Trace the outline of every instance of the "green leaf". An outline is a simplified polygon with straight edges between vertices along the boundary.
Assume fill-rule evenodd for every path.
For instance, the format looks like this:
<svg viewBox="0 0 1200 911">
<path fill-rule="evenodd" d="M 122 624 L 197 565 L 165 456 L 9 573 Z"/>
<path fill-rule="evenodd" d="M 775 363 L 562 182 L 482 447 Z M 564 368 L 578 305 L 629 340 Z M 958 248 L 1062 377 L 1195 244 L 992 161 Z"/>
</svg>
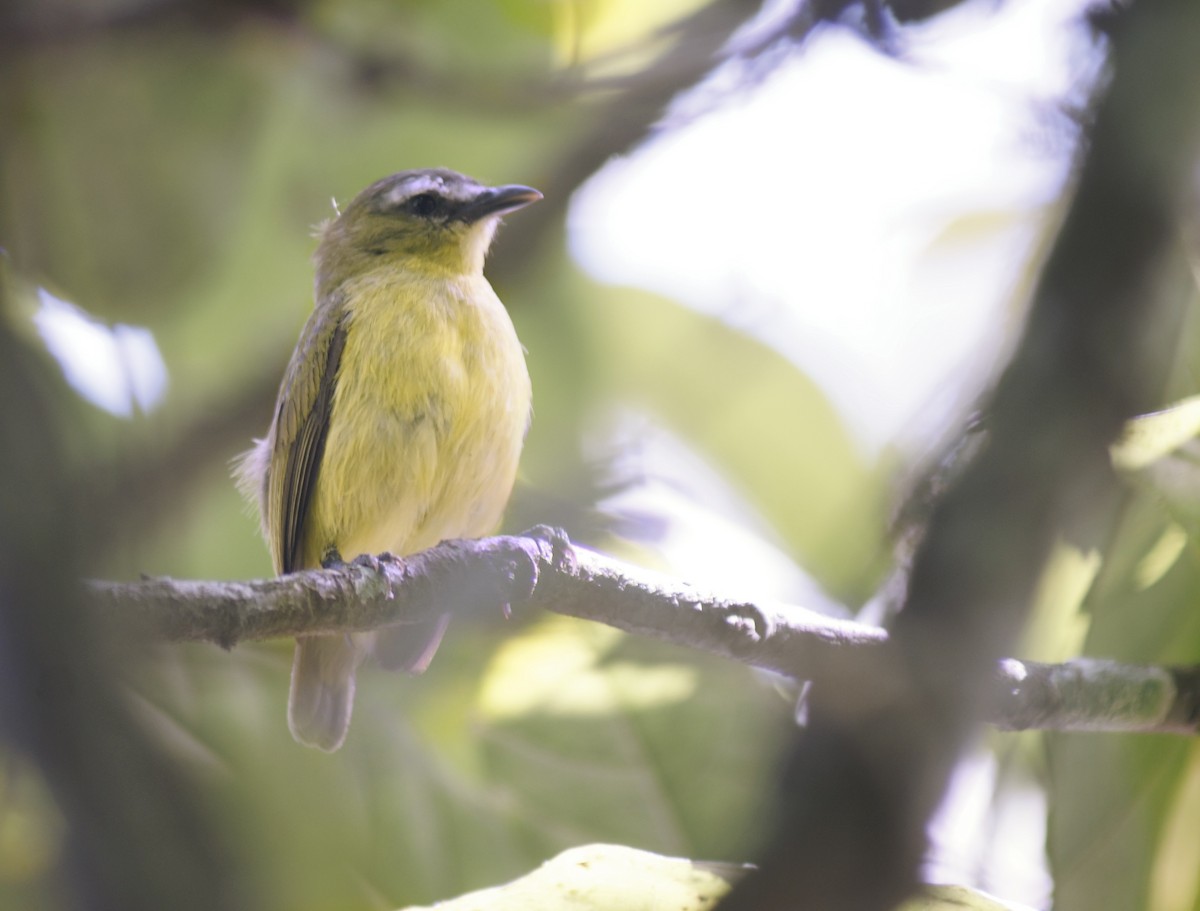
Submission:
<svg viewBox="0 0 1200 911">
<path fill-rule="evenodd" d="M 753 871 L 752 866 L 674 858 L 615 844 L 590 844 L 566 850 L 529 873 L 510 882 L 438 902 L 435 906 L 406 908 L 402 911 L 530 911 L 701 911 L 714 907 L 739 879 Z M 980 891 L 959 885 L 924 886 L 918 895 L 903 904 L 897 911 L 1023 911 L 1019 906 L 1001 901 Z"/>
<path fill-rule="evenodd" d="M 1195 816 L 1181 821 L 1177 809 L 1188 788 L 1196 755 L 1194 743 L 1177 736 L 1059 734 L 1046 737 L 1051 812 L 1047 843 L 1055 879 L 1056 911 L 1080 911 L 1097 908 L 1191 908 L 1198 896 L 1195 877 L 1164 868 L 1158 854 L 1172 843 L 1174 858 L 1195 834 Z M 1143 491 L 1132 494 L 1106 554 L 1104 566 L 1085 603 L 1091 621 L 1083 652 L 1133 663 L 1186 664 L 1200 662 L 1200 614 L 1196 610 L 1196 592 L 1200 590 L 1200 559 L 1194 547 L 1178 547 L 1179 531 L 1157 495 Z M 1187 901 L 1156 904 L 1155 896 L 1168 891 L 1178 895 L 1185 886 L 1193 891 Z M 1194 855 L 1187 870 L 1197 868 Z M 1195 796 L 1182 801 L 1195 806 Z"/>
<path fill-rule="evenodd" d="M 593 286 L 580 302 L 606 394 L 613 400 L 644 408 L 706 455 L 766 519 L 803 565 L 833 591 L 850 598 L 871 582 L 879 557 L 883 521 L 879 474 L 869 465 L 820 387 L 778 352 L 726 323 L 651 294 L 634 290 Z"/>
<path fill-rule="evenodd" d="M 934 885 L 923 887 L 920 894 L 904 903 L 897 911 L 1033 911 L 1025 906 L 1003 901 L 982 891 L 959 885 Z"/>
<path fill-rule="evenodd" d="M 1115 466 L 1123 470 L 1130 471 L 1144 468 L 1179 448 L 1200 434 L 1200 396 L 1194 396 L 1176 403 L 1165 409 L 1136 417 L 1127 422 L 1121 437 L 1112 447 L 1112 458 Z"/>
<path fill-rule="evenodd" d="M 507 884 L 467 894 L 435 905 L 438 911 L 701 911 L 714 907 L 745 868 L 729 864 L 699 863 L 617 845 L 591 844 L 564 851 L 535 870 Z M 427 911 L 413 906 L 406 911 Z"/>
</svg>

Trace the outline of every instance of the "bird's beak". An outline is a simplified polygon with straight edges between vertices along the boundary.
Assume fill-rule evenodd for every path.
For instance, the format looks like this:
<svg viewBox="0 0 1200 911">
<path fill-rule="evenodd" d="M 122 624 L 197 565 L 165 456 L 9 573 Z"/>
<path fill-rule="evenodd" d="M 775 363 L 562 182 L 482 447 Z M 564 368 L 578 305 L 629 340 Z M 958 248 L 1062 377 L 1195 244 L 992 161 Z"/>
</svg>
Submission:
<svg viewBox="0 0 1200 911">
<path fill-rule="evenodd" d="M 519 185 L 505 185 L 484 190 L 472 200 L 464 204 L 454 217 L 470 224 L 488 216 L 504 214 L 522 208 L 543 198 L 543 194 L 537 190 L 530 187 Z"/>
</svg>

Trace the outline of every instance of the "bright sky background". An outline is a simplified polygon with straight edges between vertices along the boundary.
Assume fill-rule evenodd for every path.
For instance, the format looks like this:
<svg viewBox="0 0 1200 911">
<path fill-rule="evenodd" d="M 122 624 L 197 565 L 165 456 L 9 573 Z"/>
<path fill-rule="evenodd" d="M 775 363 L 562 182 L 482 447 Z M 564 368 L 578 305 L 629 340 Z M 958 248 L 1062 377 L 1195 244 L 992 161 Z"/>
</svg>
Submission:
<svg viewBox="0 0 1200 911">
<path fill-rule="evenodd" d="M 572 249 L 580 264 L 601 281 L 645 287 L 726 319 L 774 345 L 820 383 L 868 451 L 892 441 L 919 443 L 972 398 L 982 378 L 970 365 L 988 363 L 1028 258 L 1040 238 L 1041 216 L 1064 182 L 1068 148 L 1051 105 L 1089 70 L 1076 18 L 1081 0 L 1011 0 L 1000 8 L 979 2 L 921 29 L 902 62 L 880 56 L 843 29 L 820 33 L 754 91 L 734 94 L 718 109 L 663 134 L 630 157 L 614 160 L 577 193 L 570 220 Z"/>
<path fill-rule="evenodd" d="M 49 351 L 61 365 L 67 380 L 78 393 L 93 404 L 119 417 L 130 418 L 137 411 L 148 413 L 163 401 L 168 386 L 168 371 L 153 335 L 148 328 L 123 324 L 110 325 L 94 317 L 75 304 L 62 300 L 43 288 L 38 290 L 39 305 L 33 316 L 33 320 Z"/>
</svg>

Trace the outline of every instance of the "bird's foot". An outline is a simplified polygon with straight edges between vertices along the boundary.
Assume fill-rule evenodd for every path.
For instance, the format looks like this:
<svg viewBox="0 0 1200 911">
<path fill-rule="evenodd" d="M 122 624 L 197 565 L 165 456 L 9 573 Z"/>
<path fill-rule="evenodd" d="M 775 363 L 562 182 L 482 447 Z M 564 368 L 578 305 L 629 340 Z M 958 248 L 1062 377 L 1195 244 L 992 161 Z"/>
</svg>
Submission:
<svg viewBox="0 0 1200 911">
<path fill-rule="evenodd" d="M 543 524 L 539 524 L 521 533 L 520 537 L 530 538 L 549 545 L 552 557 L 551 561 L 554 566 L 566 568 L 573 566 L 575 561 L 573 549 L 569 538 L 564 528 Z"/>
</svg>

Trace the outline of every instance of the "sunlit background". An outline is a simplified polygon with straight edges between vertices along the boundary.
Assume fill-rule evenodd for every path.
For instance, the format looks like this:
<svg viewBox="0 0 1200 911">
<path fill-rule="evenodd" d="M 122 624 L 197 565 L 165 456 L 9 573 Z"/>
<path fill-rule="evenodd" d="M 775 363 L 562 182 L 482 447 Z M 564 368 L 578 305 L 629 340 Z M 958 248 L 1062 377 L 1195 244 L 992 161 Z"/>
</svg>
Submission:
<svg viewBox="0 0 1200 911">
<path fill-rule="evenodd" d="M 919 31 L 900 56 L 885 58 L 848 31 L 827 30 L 754 82 L 733 63 L 673 105 L 660 135 L 633 154 L 610 163 L 586 184 L 573 202 L 569 224 L 571 251 L 588 273 L 604 281 L 648 288 L 743 329 L 779 351 L 817 380 L 862 447 L 874 456 L 886 445 L 925 446 L 969 403 L 1005 329 L 1018 311 L 1026 265 L 1043 226 L 1043 215 L 1062 190 L 1074 133 L 1061 104 L 1080 91 L 1088 73 L 1077 0 L 1051 3 L 1013 3 L 991 9 L 971 4 Z"/>
<path fill-rule="evenodd" d="M 35 29 L 4 98 L 20 129 L 6 139 L 0 243 L 24 294 L 13 318 L 43 343 L 102 443 L 94 457 L 157 466 L 96 558 L 98 574 L 243 578 L 271 571 L 254 522 L 227 479 L 228 462 L 267 426 L 275 385 L 310 303 L 310 227 L 371 180 L 394 169 L 444 164 L 491 182 L 527 182 L 547 191 L 548 227 L 522 212 L 503 231 L 492 276 L 527 348 L 537 408 L 510 523 L 555 522 L 581 540 L 731 595 L 782 599 L 840 613 L 870 603 L 889 571 L 888 521 L 914 475 L 956 434 L 1019 331 L 1025 303 L 1068 185 L 1080 108 L 1100 71 L 1099 42 L 1080 21 L 1081 0 L 976 1 L 899 32 L 889 56 L 849 28 L 822 27 L 801 45 L 743 54 L 795 9 L 775 2 L 721 44 L 724 62 L 694 87 L 686 78 L 646 140 L 604 149 L 604 117 L 623 130 L 614 93 L 648 91 L 696 61 L 656 70 L 673 45 L 657 30 L 703 10 L 703 2 L 506 0 L 493 3 L 317 3 L 195 30 L 115 28 L 78 41 Z M 566 620 L 521 617 L 454 631 L 433 669 L 417 681 L 365 671 L 348 747 L 332 759 L 294 746 L 283 719 L 290 643 L 236 649 L 160 647 L 130 673 L 131 695 L 156 738 L 194 772 L 268 908 L 383 908 L 436 899 L 512 877 L 568 845 L 607 840 L 689 857 L 743 860 L 756 843 L 778 747 L 792 724 L 792 705 L 742 668 Z M 1010 900 L 1046 907 L 1053 886 L 1046 856 L 1047 805 L 1044 745 L 1034 737 L 988 734 L 959 769 L 933 831 L 929 878 L 978 885 Z M 0 905 L 49 908 L 46 881 L 63 834 L 32 770 L 13 762 L 0 768 Z M 1079 592 L 1062 616 L 1044 621 L 1029 647 L 1050 661 L 1080 648 Z M 1181 894 L 1159 865 L 1154 895 Z M 1091 875 L 1075 860 L 1060 875 Z"/>
</svg>

